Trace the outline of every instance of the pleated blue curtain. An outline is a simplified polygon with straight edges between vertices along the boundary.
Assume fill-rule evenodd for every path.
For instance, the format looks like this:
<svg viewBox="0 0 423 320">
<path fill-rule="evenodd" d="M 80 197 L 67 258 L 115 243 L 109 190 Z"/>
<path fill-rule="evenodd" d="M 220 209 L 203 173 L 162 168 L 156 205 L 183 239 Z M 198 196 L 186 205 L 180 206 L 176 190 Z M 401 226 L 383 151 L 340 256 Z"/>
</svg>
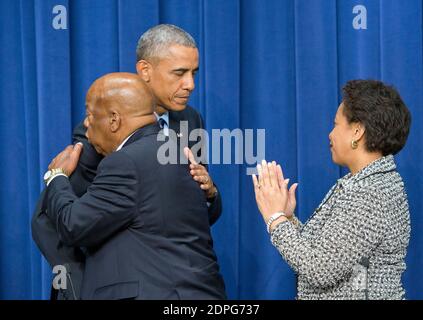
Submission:
<svg viewBox="0 0 423 320">
<path fill-rule="evenodd" d="M 1 0 L 0 5 L 0 109 L 0 137 L 3 149 L 0 155 L 0 299 L 47 299 L 50 291 L 51 271 L 31 239 L 30 220 L 38 196 L 43 187 L 41 177 L 51 159 L 71 141 L 71 130 L 84 116 L 85 93 L 92 82 L 105 73 L 118 71 L 135 72 L 135 49 L 138 38 L 145 31 L 158 23 L 173 23 L 183 28 L 194 36 L 200 48 L 200 70 L 196 82 L 196 89 L 190 103 L 202 113 L 211 137 L 212 129 L 266 129 L 266 159 L 280 161 L 287 177 L 299 182 L 297 215 L 305 222 L 328 190 L 347 171 L 333 164 L 328 146 L 328 137 L 341 96 L 341 88 L 347 80 L 357 78 L 380 79 L 396 86 L 414 116 L 407 147 L 395 158 L 408 190 L 412 223 L 412 234 L 404 280 L 408 299 L 422 299 L 423 285 L 422 237 L 423 217 L 423 151 L 419 143 L 423 140 L 423 63 L 422 0 L 416 0 L 295 0 L 67 0 Z M 224 209 L 222 217 L 212 230 L 217 253 L 230 299 L 294 299 L 296 292 L 296 276 L 272 246 L 255 204 L 251 178 L 245 174 L 248 165 L 210 164 L 210 171 L 222 194 Z M 66 8 L 67 29 L 54 29 L 51 22 L 57 15 L 52 9 L 59 4 Z M 367 29 L 354 29 L 352 20 L 358 15 L 352 11 L 359 4 L 367 9 Z"/>
</svg>

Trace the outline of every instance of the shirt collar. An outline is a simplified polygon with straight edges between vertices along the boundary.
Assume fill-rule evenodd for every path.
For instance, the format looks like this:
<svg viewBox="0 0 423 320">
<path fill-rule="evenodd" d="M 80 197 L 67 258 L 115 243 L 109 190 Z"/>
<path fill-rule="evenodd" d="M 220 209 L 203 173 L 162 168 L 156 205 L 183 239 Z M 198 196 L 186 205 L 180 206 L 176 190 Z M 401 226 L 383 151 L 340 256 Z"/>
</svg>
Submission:
<svg viewBox="0 0 423 320">
<path fill-rule="evenodd" d="M 135 131 L 131 134 L 119 145 L 115 151 L 119 151 L 125 144 L 130 138 L 130 137 L 134 135 L 137 130 Z"/>
<path fill-rule="evenodd" d="M 155 111 L 154 113 L 158 121 L 161 118 L 165 120 L 168 125 L 169 125 L 169 112 L 166 112 L 159 116 Z"/>
</svg>

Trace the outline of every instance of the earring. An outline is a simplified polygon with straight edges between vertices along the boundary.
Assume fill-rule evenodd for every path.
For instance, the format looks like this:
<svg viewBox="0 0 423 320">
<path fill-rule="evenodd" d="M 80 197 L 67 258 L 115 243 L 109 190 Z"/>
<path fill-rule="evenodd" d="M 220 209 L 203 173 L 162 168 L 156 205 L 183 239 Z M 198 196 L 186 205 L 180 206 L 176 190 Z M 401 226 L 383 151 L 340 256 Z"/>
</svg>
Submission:
<svg viewBox="0 0 423 320">
<path fill-rule="evenodd" d="M 352 140 L 351 143 L 352 150 L 353 149 L 357 149 L 358 145 L 358 142 L 356 140 Z"/>
</svg>

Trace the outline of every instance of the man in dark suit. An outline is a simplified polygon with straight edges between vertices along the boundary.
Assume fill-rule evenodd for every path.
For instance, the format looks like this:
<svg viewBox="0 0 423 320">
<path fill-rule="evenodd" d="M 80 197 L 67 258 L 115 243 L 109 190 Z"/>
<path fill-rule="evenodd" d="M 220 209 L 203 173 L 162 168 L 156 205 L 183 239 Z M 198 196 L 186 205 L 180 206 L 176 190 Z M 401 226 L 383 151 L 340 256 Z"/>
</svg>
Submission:
<svg viewBox="0 0 423 320">
<path fill-rule="evenodd" d="M 84 123 L 87 128 L 86 136 L 97 152 L 105 156 L 98 166 L 96 176 L 84 195 L 78 199 L 68 179 L 75 169 L 82 149 L 81 143 L 68 147 L 53 160 L 45 177 L 46 182 L 47 214 L 51 221 L 55 221 L 60 238 L 66 245 L 85 248 L 86 256 L 85 268 L 81 291 L 81 299 L 226 299 L 223 281 L 212 245 L 206 195 L 192 178 L 187 165 L 179 164 L 161 165 L 157 159 L 157 153 L 162 143 L 157 139 L 160 129 L 153 111 L 153 97 L 144 82 L 136 75 L 125 73 L 108 74 L 95 81 L 88 92 L 86 102 L 87 116 Z"/>
<path fill-rule="evenodd" d="M 156 115 L 162 126 L 164 133 L 168 130 L 174 130 L 179 136 L 180 122 L 187 121 L 189 131 L 204 128 L 202 117 L 196 110 L 186 104 L 189 96 L 194 89 L 194 76 L 198 68 L 198 50 L 194 41 L 190 35 L 178 27 L 170 25 L 158 25 L 144 33 L 140 39 L 137 49 L 137 72 L 151 90 L 156 100 Z M 79 283 L 82 276 L 81 271 L 84 267 L 84 256 L 79 248 L 69 248 L 60 241 L 54 226 L 49 220 L 46 214 L 47 207 L 42 193 L 32 219 L 32 235 L 40 250 L 51 266 L 67 264 L 71 271 L 70 276 L 74 283 L 72 292 L 63 289 L 58 295 L 58 299 L 79 297 Z M 95 176 L 97 167 L 103 156 L 97 153 L 87 140 L 85 136 L 86 129 L 81 122 L 73 131 L 73 143 L 81 142 L 84 146 L 77 168 L 69 178 L 75 193 L 79 197 L 84 194 Z M 207 170 L 207 166 L 199 165 L 195 160 L 191 152 L 188 156 L 191 162 L 190 167 L 193 179 L 197 181 L 206 194 L 210 225 L 214 224 L 220 216 L 222 211 L 222 204 L 220 195 Z M 191 148 L 196 142 L 188 141 L 188 147 Z M 57 296 L 57 292 L 53 289 L 52 294 L 53 299 Z"/>
<path fill-rule="evenodd" d="M 194 78 L 199 68 L 199 56 L 198 49 L 194 40 L 188 33 L 176 26 L 167 24 L 160 24 L 146 31 L 139 39 L 136 52 L 137 56 L 136 70 L 139 75 L 145 82 L 153 93 L 156 100 L 156 107 L 155 111 L 159 121 L 162 125 L 165 136 L 168 126 L 178 134 L 181 121 L 188 121 L 188 132 L 200 128 L 204 128 L 201 116 L 196 110 L 186 105 L 195 85 Z M 191 163 L 190 167 L 194 180 L 200 183 L 201 188 L 205 191 L 208 199 L 211 222 L 215 222 L 221 213 L 221 199 L 218 191 L 207 171 L 207 167 L 196 163 Z M 195 159 L 191 152 L 188 158 Z M 191 142 L 188 147 L 193 147 Z"/>
</svg>

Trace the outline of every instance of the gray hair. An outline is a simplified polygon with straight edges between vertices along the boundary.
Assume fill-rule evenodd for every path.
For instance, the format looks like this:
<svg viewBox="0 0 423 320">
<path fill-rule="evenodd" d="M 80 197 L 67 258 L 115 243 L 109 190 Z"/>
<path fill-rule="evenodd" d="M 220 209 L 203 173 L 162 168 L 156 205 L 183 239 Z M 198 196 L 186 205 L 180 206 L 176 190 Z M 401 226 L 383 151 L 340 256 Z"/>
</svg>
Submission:
<svg viewBox="0 0 423 320">
<path fill-rule="evenodd" d="M 137 57 L 137 61 L 144 60 L 151 58 L 159 57 L 161 52 L 166 49 L 171 45 L 176 44 L 188 47 L 197 48 L 195 41 L 189 33 L 178 27 L 174 25 L 168 24 L 160 24 L 156 26 L 151 28 L 144 33 L 140 38 L 137 45 L 136 52 Z"/>
</svg>

